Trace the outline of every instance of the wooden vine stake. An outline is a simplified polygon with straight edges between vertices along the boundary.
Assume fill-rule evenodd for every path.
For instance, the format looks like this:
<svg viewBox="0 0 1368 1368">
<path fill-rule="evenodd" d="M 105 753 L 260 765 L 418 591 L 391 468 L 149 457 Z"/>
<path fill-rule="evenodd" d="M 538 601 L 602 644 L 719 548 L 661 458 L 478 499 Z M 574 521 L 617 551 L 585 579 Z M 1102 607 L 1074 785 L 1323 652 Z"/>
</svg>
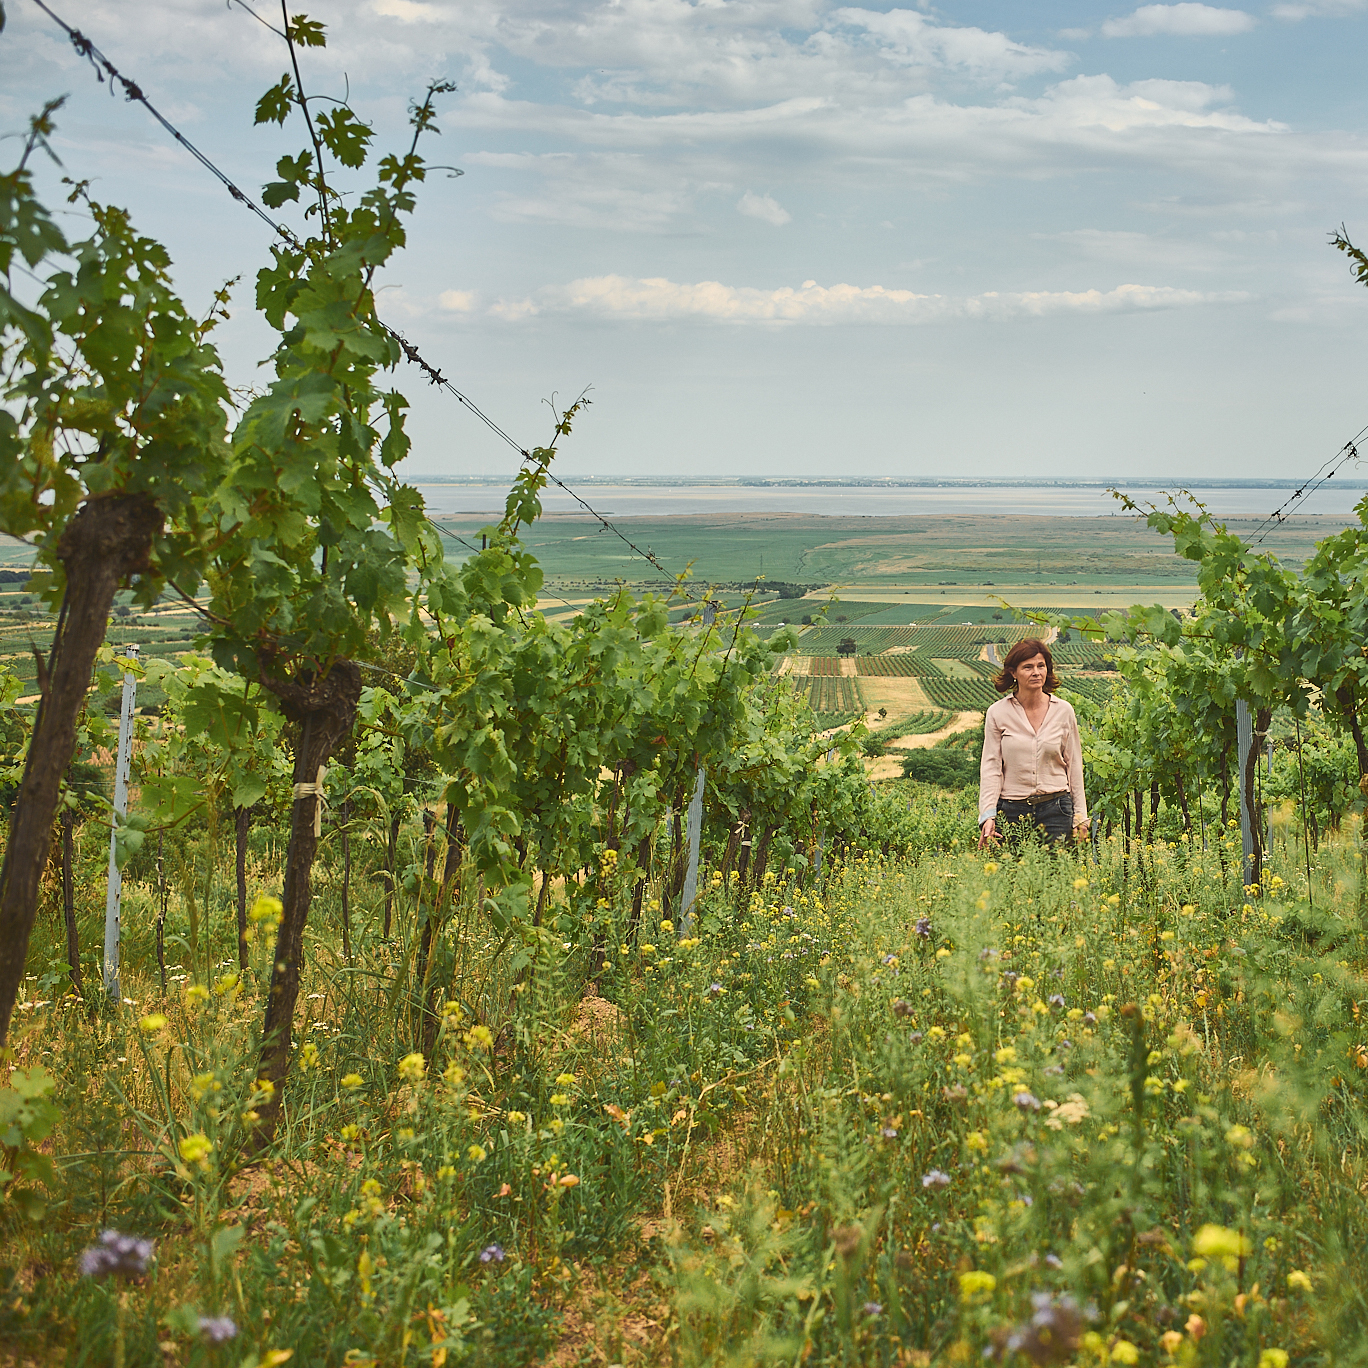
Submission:
<svg viewBox="0 0 1368 1368">
<path fill-rule="evenodd" d="M 118 830 L 121 822 L 127 815 L 133 719 L 136 696 L 136 675 L 130 669 L 124 674 L 114 785 L 107 887 L 103 971 L 105 993 L 116 1006 L 121 1003 L 120 970 L 120 931 L 122 876 L 118 853 Z M 126 656 L 137 658 L 138 645 L 126 647 Z"/>
</svg>

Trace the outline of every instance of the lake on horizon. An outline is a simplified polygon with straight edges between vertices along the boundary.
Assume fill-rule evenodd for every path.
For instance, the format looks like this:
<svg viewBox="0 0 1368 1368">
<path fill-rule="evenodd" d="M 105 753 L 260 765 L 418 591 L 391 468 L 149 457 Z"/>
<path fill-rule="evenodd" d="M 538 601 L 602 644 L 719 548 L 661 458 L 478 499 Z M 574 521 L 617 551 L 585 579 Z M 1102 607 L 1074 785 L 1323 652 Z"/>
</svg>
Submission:
<svg viewBox="0 0 1368 1368">
<path fill-rule="evenodd" d="M 574 486 L 599 514 L 626 518 L 692 514 L 791 513 L 825 516 L 883 516 L 1004 514 L 1090 517 L 1122 512 L 1120 505 L 1105 489 L 1022 485 L 1007 487 L 879 487 L 845 488 L 798 486 L 638 486 L 593 482 Z M 508 486 L 491 483 L 484 485 L 419 485 L 430 515 L 501 516 Z M 1203 489 L 1194 485 L 1196 495 L 1218 518 L 1264 518 L 1290 498 L 1294 490 L 1234 486 Z M 1368 491 L 1329 484 L 1302 500 L 1295 512 L 1352 519 L 1354 507 Z M 546 512 L 584 512 L 571 496 L 552 485 L 542 493 Z M 1159 486 L 1132 486 L 1126 491 L 1139 500 L 1156 499 Z"/>
</svg>

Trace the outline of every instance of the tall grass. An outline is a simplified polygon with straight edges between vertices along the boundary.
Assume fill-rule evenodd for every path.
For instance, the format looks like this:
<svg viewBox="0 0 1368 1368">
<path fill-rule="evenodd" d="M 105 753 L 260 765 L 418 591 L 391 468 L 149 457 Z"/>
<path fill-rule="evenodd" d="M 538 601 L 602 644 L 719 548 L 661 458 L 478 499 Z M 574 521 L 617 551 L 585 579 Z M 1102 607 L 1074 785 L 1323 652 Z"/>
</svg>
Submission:
<svg viewBox="0 0 1368 1368">
<path fill-rule="evenodd" d="M 829 861 L 821 882 L 773 873 L 759 890 L 729 888 L 707 871 L 697 923 L 676 929 L 651 901 L 637 942 L 625 938 L 631 883 L 606 870 L 613 894 L 586 925 L 552 914 L 541 930 L 501 931 L 469 877 L 438 944 L 429 981 L 445 989 L 431 1049 L 413 985 L 419 910 L 406 904 L 391 942 L 379 939 L 379 884 L 357 884 L 352 963 L 341 957 L 335 866 L 320 876 L 297 1051 L 279 1142 L 264 1160 L 247 1162 L 271 905 L 263 901 L 252 971 L 240 978 L 232 959 L 227 866 L 210 885 L 201 862 L 193 933 L 187 881 L 167 912 L 180 971 L 162 996 L 147 921 L 155 893 L 135 892 L 123 981 L 132 1005 L 95 1012 L 41 985 L 62 951 L 56 924 L 39 947 L 16 1067 L 50 1071 L 61 1120 L 38 1145 L 57 1165 L 39 1221 L 6 1204 L 0 1252 L 0 1343 L 28 1362 L 264 1364 L 289 1349 L 296 1363 L 616 1362 L 874 1364 L 997 1361 L 1223 1364 L 1354 1363 L 1368 1359 L 1365 1179 L 1365 946 L 1353 845 L 1322 849 L 1311 913 L 1296 853 L 1275 855 L 1266 889 L 1242 889 L 1232 834 L 1206 851 L 1181 840 L 1137 852 L 976 854 L 966 800 L 907 786 L 928 825 L 915 859 Z M 107 1227 L 157 1240 L 156 1260 L 141 1280 L 83 1278 L 78 1256 Z M 282 851 L 263 832 L 253 858 L 253 890 L 272 891 Z M 217 1344 L 203 1328 L 227 1316 L 237 1334 Z"/>
</svg>

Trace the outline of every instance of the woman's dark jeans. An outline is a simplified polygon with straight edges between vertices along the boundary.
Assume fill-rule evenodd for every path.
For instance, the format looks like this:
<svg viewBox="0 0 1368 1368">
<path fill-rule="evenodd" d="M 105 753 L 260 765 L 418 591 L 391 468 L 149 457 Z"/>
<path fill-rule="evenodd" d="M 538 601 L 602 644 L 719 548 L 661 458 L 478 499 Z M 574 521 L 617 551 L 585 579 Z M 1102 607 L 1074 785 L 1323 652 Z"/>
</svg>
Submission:
<svg viewBox="0 0 1368 1368">
<path fill-rule="evenodd" d="M 1071 794 L 1065 793 L 1045 802 L 1030 804 L 1024 801 L 1001 799 L 999 803 L 997 818 L 998 829 L 1010 845 L 1014 845 L 1033 832 L 1038 832 L 1050 844 L 1063 843 L 1071 838 L 1073 829 L 1073 802 Z"/>
</svg>

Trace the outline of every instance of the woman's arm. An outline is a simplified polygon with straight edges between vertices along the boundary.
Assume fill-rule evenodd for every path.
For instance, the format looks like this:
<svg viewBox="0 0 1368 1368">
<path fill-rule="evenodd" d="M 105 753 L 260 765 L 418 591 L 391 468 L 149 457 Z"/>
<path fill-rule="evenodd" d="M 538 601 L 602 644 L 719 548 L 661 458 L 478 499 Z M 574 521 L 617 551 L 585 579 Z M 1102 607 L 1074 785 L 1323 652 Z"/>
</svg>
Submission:
<svg viewBox="0 0 1368 1368">
<path fill-rule="evenodd" d="M 979 822 L 981 833 L 980 847 L 986 845 L 996 835 L 995 818 L 1003 783 L 1001 739 L 1001 732 L 992 719 L 990 708 L 985 715 L 985 733 L 980 772 Z"/>
<path fill-rule="evenodd" d="M 1081 748 L 1081 739 L 1076 716 L 1071 707 L 1065 742 L 1065 760 L 1074 812 L 1073 821 L 1075 831 L 1086 830 L 1089 826 L 1084 783 L 1084 769 Z"/>
</svg>

